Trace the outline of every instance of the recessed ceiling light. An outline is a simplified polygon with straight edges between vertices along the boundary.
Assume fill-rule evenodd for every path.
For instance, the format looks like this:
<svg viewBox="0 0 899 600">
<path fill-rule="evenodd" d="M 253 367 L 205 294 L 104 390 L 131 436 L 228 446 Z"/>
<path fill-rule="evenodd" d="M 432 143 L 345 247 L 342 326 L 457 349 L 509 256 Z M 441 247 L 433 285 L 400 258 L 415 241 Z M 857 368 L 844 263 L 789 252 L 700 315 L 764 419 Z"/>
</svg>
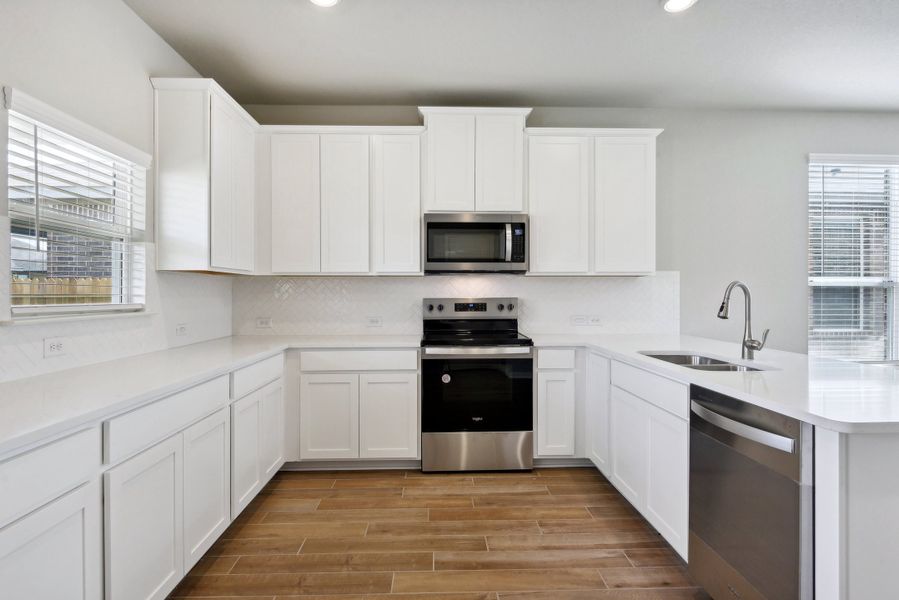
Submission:
<svg viewBox="0 0 899 600">
<path fill-rule="evenodd" d="M 337 4 L 341 0 L 309 0 L 314 4 L 321 7 L 332 7 Z"/>
<path fill-rule="evenodd" d="M 685 11 L 694 5 L 698 0 L 661 0 L 664 10 L 670 13 L 676 13 Z"/>
</svg>

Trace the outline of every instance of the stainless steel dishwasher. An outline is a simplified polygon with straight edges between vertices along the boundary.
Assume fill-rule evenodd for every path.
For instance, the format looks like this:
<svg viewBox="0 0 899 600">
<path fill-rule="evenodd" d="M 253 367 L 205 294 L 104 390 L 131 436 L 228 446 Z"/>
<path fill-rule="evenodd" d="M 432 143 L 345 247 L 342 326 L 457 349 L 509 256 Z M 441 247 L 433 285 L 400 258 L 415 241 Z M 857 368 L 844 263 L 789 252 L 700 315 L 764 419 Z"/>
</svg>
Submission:
<svg viewBox="0 0 899 600">
<path fill-rule="evenodd" d="M 811 425 L 694 385 L 691 390 L 689 549 L 689 569 L 692 576 L 716 600 L 810 600 L 814 597 L 813 528 L 813 429 Z"/>
</svg>

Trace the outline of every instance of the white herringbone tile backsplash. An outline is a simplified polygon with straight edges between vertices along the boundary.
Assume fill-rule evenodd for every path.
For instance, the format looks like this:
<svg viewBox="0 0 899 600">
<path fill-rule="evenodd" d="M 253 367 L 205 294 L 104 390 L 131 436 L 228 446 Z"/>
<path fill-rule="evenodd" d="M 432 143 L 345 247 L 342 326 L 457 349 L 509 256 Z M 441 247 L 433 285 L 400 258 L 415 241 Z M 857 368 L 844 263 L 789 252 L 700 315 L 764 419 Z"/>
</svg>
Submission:
<svg viewBox="0 0 899 600">
<path fill-rule="evenodd" d="M 197 274 L 160 273 L 148 268 L 147 314 L 60 320 L 48 320 L 25 324 L 0 325 L 0 382 L 150 352 L 231 335 L 232 278 Z M 43 339 L 49 337 L 65 337 L 69 342 L 66 356 L 43 358 Z M 187 324 L 187 335 L 175 336 L 176 324 Z M 147 264 L 154 264 L 152 245 L 148 245 Z"/>
<path fill-rule="evenodd" d="M 520 328 L 527 333 L 677 333 L 679 329 L 679 273 L 660 272 L 653 276 L 611 278 L 589 277 L 529 277 L 510 275 L 469 275 L 414 277 L 237 277 L 233 289 L 233 330 L 235 335 L 264 334 L 292 334 L 296 335 L 349 334 L 399 335 L 421 333 L 421 302 L 423 297 L 491 297 L 512 296 L 520 298 Z M 601 326 L 573 326 L 570 318 L 575 315 L 599 316 Z M 256 329 L 256 318 L 272 317 L 273 329 Z M 382 327 L 367 327 L 367 317 L 381 317 Z"/>
</svg>

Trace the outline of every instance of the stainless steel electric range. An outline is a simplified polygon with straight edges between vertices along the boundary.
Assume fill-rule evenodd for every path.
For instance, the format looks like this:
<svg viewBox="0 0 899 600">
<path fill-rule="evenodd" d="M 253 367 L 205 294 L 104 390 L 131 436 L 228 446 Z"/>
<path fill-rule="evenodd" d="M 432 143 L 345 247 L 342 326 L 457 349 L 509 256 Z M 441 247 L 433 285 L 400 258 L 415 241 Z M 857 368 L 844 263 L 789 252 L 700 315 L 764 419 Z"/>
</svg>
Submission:
<svg viewBox="0 0 899 600">
<path fill-rule="evenodd" d="M 518 331 L 518 298 L 433 298 L 423 300 L 422 381 L 422 471 L 529 470 L 533 465 L 533 341 Z"/>
</svg>

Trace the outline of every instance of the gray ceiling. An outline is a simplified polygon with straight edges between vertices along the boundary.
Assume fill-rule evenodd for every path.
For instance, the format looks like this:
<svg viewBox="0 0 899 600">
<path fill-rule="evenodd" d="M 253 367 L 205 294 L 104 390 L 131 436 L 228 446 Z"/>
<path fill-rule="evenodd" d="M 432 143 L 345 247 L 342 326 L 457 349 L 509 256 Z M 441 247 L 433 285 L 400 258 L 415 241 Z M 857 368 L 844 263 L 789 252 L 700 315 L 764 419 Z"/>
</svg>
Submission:
<svg viewBox="0 0 899 600">
<path fill-rule="evenodd" d="M 317 8 L 307 0 L 124 0 L 205 76 L 213 77 L 244 104 L 454 104 L 561 106 L 687 106 L 899 110 L 899 0 L 701 0 L 689 12 L 672 16 L 661 10 L 658 0 L 344 0 L 332 9 Z"/>
</svg>

